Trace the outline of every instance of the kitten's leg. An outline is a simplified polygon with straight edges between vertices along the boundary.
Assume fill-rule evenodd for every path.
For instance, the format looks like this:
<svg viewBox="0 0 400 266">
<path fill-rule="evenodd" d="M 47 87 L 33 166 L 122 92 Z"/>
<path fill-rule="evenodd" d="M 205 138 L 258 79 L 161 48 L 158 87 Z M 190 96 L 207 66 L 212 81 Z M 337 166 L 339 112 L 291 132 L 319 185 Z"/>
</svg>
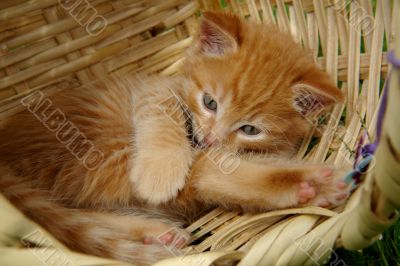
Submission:
<svg viewBox="0 0 400 266">
<path fill-rule="evenodd" d="M 51 194 L 40 189 L 30 188 L 30 183 L 25 183 L 12 174 L 10 169 L 4 168 L 0 165 L 0 192 L 29 217 L 49 231 L 52 235 L 72 249 L 86 253 L 130 262 L 140 265 L 149 265 L 163 258 L 174 256 L 173 252 L 179 253 L 179 249 L 185 244 L 189 237 L 188 233 L 178 227 L 178 225 L 164 218 L 154 218 L 141 214 L 119 215 L 111 213 L 104 213 L 75 209 L 66 208 L 52 200 L 48 200 Z"/>
<path fill-rule="evenodd" d="M 345 171 L 334 170 L 325 165 L 321 165 L 265 164 L 256 163 L 248 160 L 238 158 L 237 163 L 233 163 L 233 168 L 228 171 L 223 166 L 223 162 L 219 161 L 222 157 L 223 153 L 219 156 L 211 156 L 204 155 L 195 163 L 190 181 L 196 192 L 197 197 L 206 202 L 225 206 L 229 208 L 239 207 L 249 211 L 257 211 L 300 206 L 312 205 L 326 207 L 340 204 L 348 195 L 348 187 L 340 180 Z"/>
<path fill-rule="evenodd" d="M 134 189 L 140 197 L 152 204 L 159 204 L 168 201 L 175 197 L 184 186 L 192 163 L 192 149 L 187 139 L 187 133 L 185 129 L 185 119 L 183 113 L 176 98 L 172 97 L 166 99 L 148 96 L 148 103 L 138 107 L 134 122 L 135 126 L 135 152 L 132 171 L 130 175 L 130 179 L 134 184 Z"/>
</svg>

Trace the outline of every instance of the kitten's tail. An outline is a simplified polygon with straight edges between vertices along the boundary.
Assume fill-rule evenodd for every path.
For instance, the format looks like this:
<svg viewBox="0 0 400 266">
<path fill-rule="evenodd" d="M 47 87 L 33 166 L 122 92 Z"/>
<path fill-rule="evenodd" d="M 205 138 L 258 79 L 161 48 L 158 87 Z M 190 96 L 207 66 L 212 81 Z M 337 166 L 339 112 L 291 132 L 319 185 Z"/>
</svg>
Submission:
<svg viewBox="0 0 400 266">
<path fill-rule="evenodd" d="M 42 226 L 55 237 L 71 249 L 90 254 L 134 263 L 138 265 L 148 265 L 164 258 L 173 256 L 170 250 L 163 246 L 159 245 L 146 245 L 139 241 L 132 240 L 133 236 L 137 238 L 141 228 L 132 228 L 132 226 L 138 226 L 137 216 L 133 217 L 128 217 L 110 213 L 101 213 L 93 212 L 77 209 L 72 209 L 66 208 L 54 201 L 50 202 L 48 192 L 32 188 L 28 182 L 24 182 L 17 176 L 13 175 L 11 169 L 0 164 L 0 192 L 20 210 L 30 218 Z M 132 224 L 129 218 L 134 218 Z"/>
</svg>

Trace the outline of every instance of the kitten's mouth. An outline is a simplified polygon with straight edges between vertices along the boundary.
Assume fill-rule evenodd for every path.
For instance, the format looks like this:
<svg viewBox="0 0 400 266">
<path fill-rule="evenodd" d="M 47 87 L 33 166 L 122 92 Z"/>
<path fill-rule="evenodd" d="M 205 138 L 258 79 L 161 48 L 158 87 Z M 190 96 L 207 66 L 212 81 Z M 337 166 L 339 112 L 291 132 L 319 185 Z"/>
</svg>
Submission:
<svg viewBox="0 0 400 266">
<path fill-rule="evenodd" d="M 181 108 L 183 109 L 183 113 L 185 117 L 185 126 L 187 134 L 187 138 L 193 148 L 199 149 L 203 149 L 207 147 L 207 146 L 204 142 L 199 140 L 199 138 L 195 132 L 194 133 L 193 121 L 193 117 L 191 111 L 186 108 L 187 109 Z"/>
<path fill-rule="evenodd" d="M 204 142 L 200 141 L 196 135 L 192 135 L 191 140 L 190 138 L 193 147 L 200 149 L 208 148 L 207 147 Z"/>
</svg>

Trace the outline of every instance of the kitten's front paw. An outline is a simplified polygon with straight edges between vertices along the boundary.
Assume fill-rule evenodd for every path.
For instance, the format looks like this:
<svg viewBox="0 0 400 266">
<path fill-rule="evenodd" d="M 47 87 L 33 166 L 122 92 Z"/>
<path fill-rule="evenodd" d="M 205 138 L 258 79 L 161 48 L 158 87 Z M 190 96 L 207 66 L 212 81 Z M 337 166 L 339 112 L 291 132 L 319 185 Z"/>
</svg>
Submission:
<svg viewBox="0 0 400 266">
<path fill-rule="evenodd" d="M 338 206 L 346 200 L 350 194 L 350 187 L 342 180 L 347 171 L 348 170 L 333 170 L 325 166 L 311 170 L 307 173 L 304 179 L 304 181 L 299 184 L 298 200 L 299 205 L 306 206 L 317 206 L 326 208 Z"/>
<path fill-rule="evenodd" d="M 153 155 L 147 158 L 140 158 L 138 165 L 134 167 L 133 172 L 130 178 L 133 183 L 134 189 L 139 196 L 151 204 L 156 205 L 166 202 L 176 197 L 178 193 L 185 185 L 191 162 L 191 158 L 187 156 L 183 157 L 173 153 L 169 155 L 160 154 L 162 156 Z"/>
</svg>

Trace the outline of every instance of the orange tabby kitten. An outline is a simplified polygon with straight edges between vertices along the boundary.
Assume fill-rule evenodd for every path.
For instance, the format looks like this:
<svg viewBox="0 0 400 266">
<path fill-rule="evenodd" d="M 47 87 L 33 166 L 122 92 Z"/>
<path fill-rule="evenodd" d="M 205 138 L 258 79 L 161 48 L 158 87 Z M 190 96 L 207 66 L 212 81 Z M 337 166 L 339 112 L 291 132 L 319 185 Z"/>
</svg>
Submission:
<svg viewBox="0 0 400 266">
<path fill-rule="evenodd" d="M 215 206 L 254 212 L 282 208 L 311 205 L 327 207 L 339 204 L 347 195 L 348 189 L 340 180 L 341 172 L 322 165 L 297 164 L 289 160 L 311 126 L 308 121 L 311 116 L 343 99 L 341 92 L 333 85 L 327 74 L 317 68 L 310 57 L 287 35 L 270 26 L 241 21 L 237 16 L 227 14 L 205 13 L 200 26 L 199 35 L 188 54 L 183 74 L 173 78 L 135 78 L 99 80 L 87 87 L 65 91 L 52 96 L 34 93 L 21 101 L 26 110 L 10 118 L 0 132 L 1 192 L 25 213 L 72 249 L 88 253 L 146 265 L 171 254 L 161 244 L 183 246 L 188 235 L 179 226 L 196 218 L 205 210 Z"/>
</svg>

